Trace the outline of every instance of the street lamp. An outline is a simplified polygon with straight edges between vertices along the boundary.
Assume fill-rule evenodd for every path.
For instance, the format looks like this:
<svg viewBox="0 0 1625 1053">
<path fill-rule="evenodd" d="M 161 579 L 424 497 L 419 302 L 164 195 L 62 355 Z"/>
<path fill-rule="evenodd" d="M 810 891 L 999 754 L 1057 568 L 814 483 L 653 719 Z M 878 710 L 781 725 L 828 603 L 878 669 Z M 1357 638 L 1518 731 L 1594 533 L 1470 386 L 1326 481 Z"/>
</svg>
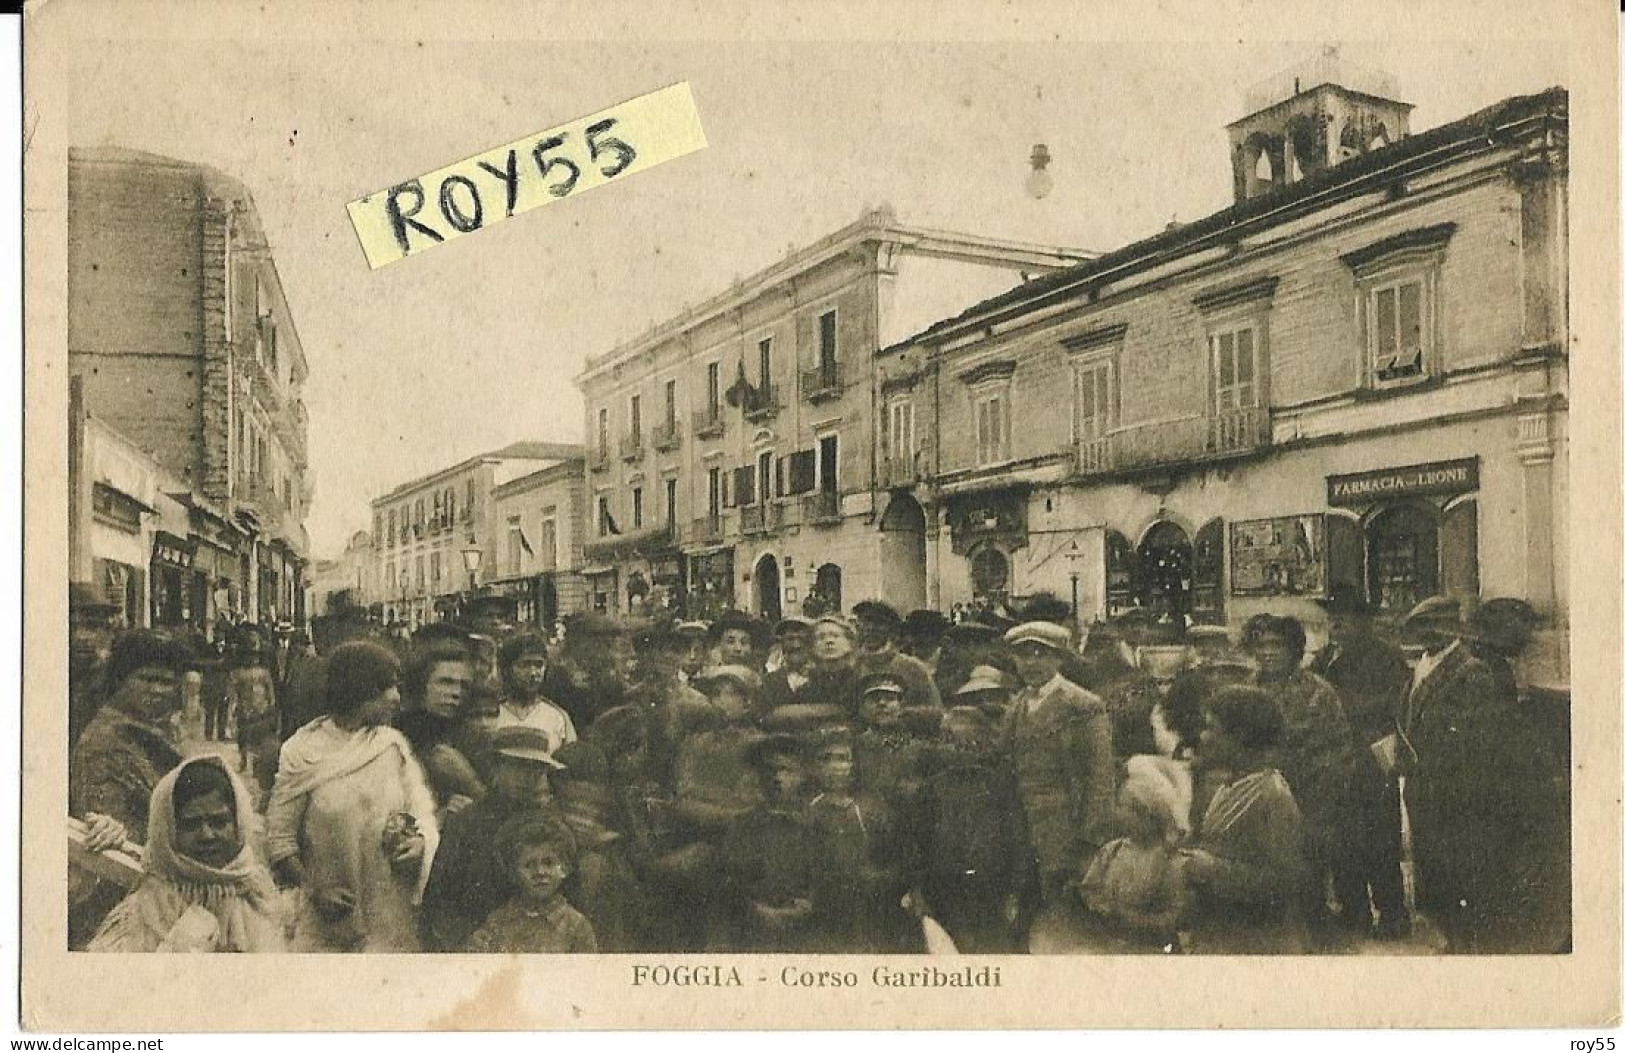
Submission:
<svg viewBox="0 0 1625 1053">
<path fill-rule="evenodd" d="M 468 575 L 469 582 L 468 589 L 470 601 L 476 588 L 476 574 L 482 558 L 482 550 L 476 546 L 470 546 L 460 550 Z"/>
<path fill-rule="evenodd" d="M 1070 543 L 1066 556 L 1070 569 L 1071 591 L 1071 601 L 1076 631 L 1081 638 L 1083 628 L 1079 600 L 1080 561 L 1085 557 L 1075 537 Z"/>
</svg>

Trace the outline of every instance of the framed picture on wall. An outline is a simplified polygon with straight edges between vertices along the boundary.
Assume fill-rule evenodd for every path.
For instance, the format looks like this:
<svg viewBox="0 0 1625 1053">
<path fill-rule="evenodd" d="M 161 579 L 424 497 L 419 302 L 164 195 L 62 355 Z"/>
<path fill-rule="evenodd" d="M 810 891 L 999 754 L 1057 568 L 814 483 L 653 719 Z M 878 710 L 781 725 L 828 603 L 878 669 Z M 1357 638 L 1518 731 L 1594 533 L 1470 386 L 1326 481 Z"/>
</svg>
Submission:
<svg viewBox="0 0 1625 1053">
<path fill-rule="evenodd" d="M 1318 596 L 1325 595 L 1327 576 L 1324 515 L 1312 514 L 1236 522 L 1231 524 L 1230 548 L 1232 592 L 1239 595 L 1273 595 Z"/>
</svg>

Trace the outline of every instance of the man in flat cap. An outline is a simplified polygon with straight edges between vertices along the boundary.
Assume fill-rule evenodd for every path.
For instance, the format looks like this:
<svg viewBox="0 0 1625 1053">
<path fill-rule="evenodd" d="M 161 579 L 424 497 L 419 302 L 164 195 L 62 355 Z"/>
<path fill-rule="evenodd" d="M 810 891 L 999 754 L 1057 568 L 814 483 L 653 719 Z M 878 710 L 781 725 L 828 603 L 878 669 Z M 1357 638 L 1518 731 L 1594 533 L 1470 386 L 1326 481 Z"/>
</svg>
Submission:
<svg viewBox="0 0 1625 1053">
<path fill-rule="evenodd" d="M 1411 671 L 1400 648 L 1377 633 L 1372 610 L 1357 587 L 1339 583 L 1319 603 L 1328 615 L 1330 641 L 1314 656 L 1309 668 L 1337 689 L 1355 743 L 1353 776 L 1348 802 L 1351 827 L 1346 833 L 1345 851 L 1334 861 L 1332 877 L 1337 896 L 1343 907 L 1342 920 L 1362 934 L 1372 925 L 1366 897 L 1377 912 L 1376 935 L 1387 940 L 1408 936 L 1412 923 L 1405 901 L 1400 863 L 1403 856 L 1398 773 L 1385 771 L 1371 747 L 1396 733 L 1400 710 L 1410 686 Z"/>
<path fill-rule="evenodd" d="M 1110 717 L 1102 699 L 1065 679 L 1060 671 L 1070 649 L 1071 636 L 1064 627 L 1048 622 L 1028 622 L 1011 629 L 1005 637 L 1023 687 L 1011 701 L 1004 726 L 1005 748 L 1015 768 L 1019 796 L 1026 816 L 1039 882 L 1041 902 L 1046 911 L 1063 911 L 1067 883 L 1078 875 L 1107 838 L 1114 801 L 1114 769 Z"/>
<path fill-rule="evenodd" d="M 941 712 L 941 701 L 930 667 L 923 662 L 898 650 L 897 645 L 903 622 L 902 616 L 889 604 L 876 600 L 866 600 L 854 605 L 852 611 L 857 623 L 857 649 L 854 656 L 854 664 L 860 678 L 882 674 L 890 675 L 900 681 L 904 688 L 903 704 L 905 709 L 924 709 Z"/>
</svg>

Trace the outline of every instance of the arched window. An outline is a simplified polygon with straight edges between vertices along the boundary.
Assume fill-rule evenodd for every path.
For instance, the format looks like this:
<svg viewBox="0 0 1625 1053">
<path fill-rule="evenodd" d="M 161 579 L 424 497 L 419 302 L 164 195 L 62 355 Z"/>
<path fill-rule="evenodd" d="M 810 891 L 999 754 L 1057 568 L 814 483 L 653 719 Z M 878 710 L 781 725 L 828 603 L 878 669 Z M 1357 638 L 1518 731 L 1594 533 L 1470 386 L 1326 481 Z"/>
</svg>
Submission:
<svg viewBox="0 0 1625 1053">
<path fill-rule="evenodd" d="M 1192 566 L 1194 560 L 1194 549 L 1184 530 L 1173 521 L 1162 521 L 1150 528 L 1137 550 L 1139 568 L 1139 605 L 1151 610 L 1160 616 L 1166 615 L 1176 620 L 1189 616 L 1191 606 Z"/>
<path fill-rule="evenodd" d="M 816 570 L 814 588 L 819 601 L 826 612 L 839 612 L 842 608 L 842 568 L 838 565 L 830 563 L 821 566 Z"/>
<path fill-rule="evenodd" d="M 1367 145 L 1368 150 L 1376 150 L 1388 145 L 1389 141 L 1388 133 L 1384 123 L 1378 122 L 1372 135 Z"/>
<path fill-rule="evenodd" d="M 1368 596 L 1375 606 L 1390 613 L 1404 614 L 1422 600 L 1439 593 L 1439 524 L 1437 510 L 1430 504 L 1416 500 L 1379 510 L 1368 522 L 1366 528 L 1368 583 Z"/>
</svg>

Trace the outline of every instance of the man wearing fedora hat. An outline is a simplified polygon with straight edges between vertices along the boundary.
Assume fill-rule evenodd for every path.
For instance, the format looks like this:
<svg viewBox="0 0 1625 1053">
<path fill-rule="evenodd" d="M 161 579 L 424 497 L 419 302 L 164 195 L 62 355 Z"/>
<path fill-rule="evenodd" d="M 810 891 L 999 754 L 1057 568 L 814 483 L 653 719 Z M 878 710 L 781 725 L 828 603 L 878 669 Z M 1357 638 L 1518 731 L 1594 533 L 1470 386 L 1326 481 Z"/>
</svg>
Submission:
<svg viewBox="0 0 1625 1053">
<path fill-rule="evenodd" d="M 1011 701 L 1004 725 L 1005 745 L 1015 770 L 1018 793 L 1027 821 L 1043 907 L 1053 911 L 1062 908 L 1065 888 L 1106 840 L 1114 803 L 1115 774 L 1109 713 L 1100 698 L 1062 677 L 1061 668 L 1070 650 L 1071 636 L 1066 628 L 1049 622 L 1027 622 L 1012 629 L 1005 635 L 1022 687 Z"/>
<path fill-rule="evenodd" d="M 420 935 L 425 949 L 444 952 L 458 952 L 489 913 L 514 895 L 513 879 L 496 851 L 497 832 L 509 821 L 523 815 L 548 813 L 553 809 L 549 775 L 563 766 L 553 756 L 549 735 L 540 728 L 518 724 L 498 728 L 492 735 L 488 794 L 448 817 L 423 895 L 419 916 Z"/>
<path fill-rule="evenodd" d="M 1529 907 L 1520 902 L 1517 875 L 1520 858 L 1529 851 L 1531 828 L 1544 820 L 1532 813 L 1518 775 L 1527 746 L 1514 735 L 1516 702 L 1504 680 L 1471 649 L 1457 600 L 1433 596 L 1407 614 L 1404 629 L 1425 648 L 1406 702 L 1401 729 L 1409 748 L 1405 800 L 1411 823 L 1418 907 L 1446 935 L 1452 953 L 1490 953 L 1555 949 L 1548 946 L 1524 946 L 1520 913 Z"/>
<path fill-rule="evenodd" d="M 1400 710 L 1410 685 L 1411 671 L 1400 648 L 1377 633 L 1372 609 L 1356 586 L 1337 584 L 1319 604 L 1328 614 L 1330 640 L 1314 657 L 1309 668 L 1336 688 L 1356 746 L 1348 803 L 1351 827 L 1345 849 L 1334 862 L 1332 877 L 1345 925 L 1363 931 L 1371 926 L 1366 897 L 1377 912 L 1376 933 L 1381 938 L 1404 938 L 1411 929 L 1410 912 L 1405 902 L 1401 864 L 1403 853 L 1398 774 L 1386 771 L 1371 748 L 1396 732 Z"/>
</svg>

